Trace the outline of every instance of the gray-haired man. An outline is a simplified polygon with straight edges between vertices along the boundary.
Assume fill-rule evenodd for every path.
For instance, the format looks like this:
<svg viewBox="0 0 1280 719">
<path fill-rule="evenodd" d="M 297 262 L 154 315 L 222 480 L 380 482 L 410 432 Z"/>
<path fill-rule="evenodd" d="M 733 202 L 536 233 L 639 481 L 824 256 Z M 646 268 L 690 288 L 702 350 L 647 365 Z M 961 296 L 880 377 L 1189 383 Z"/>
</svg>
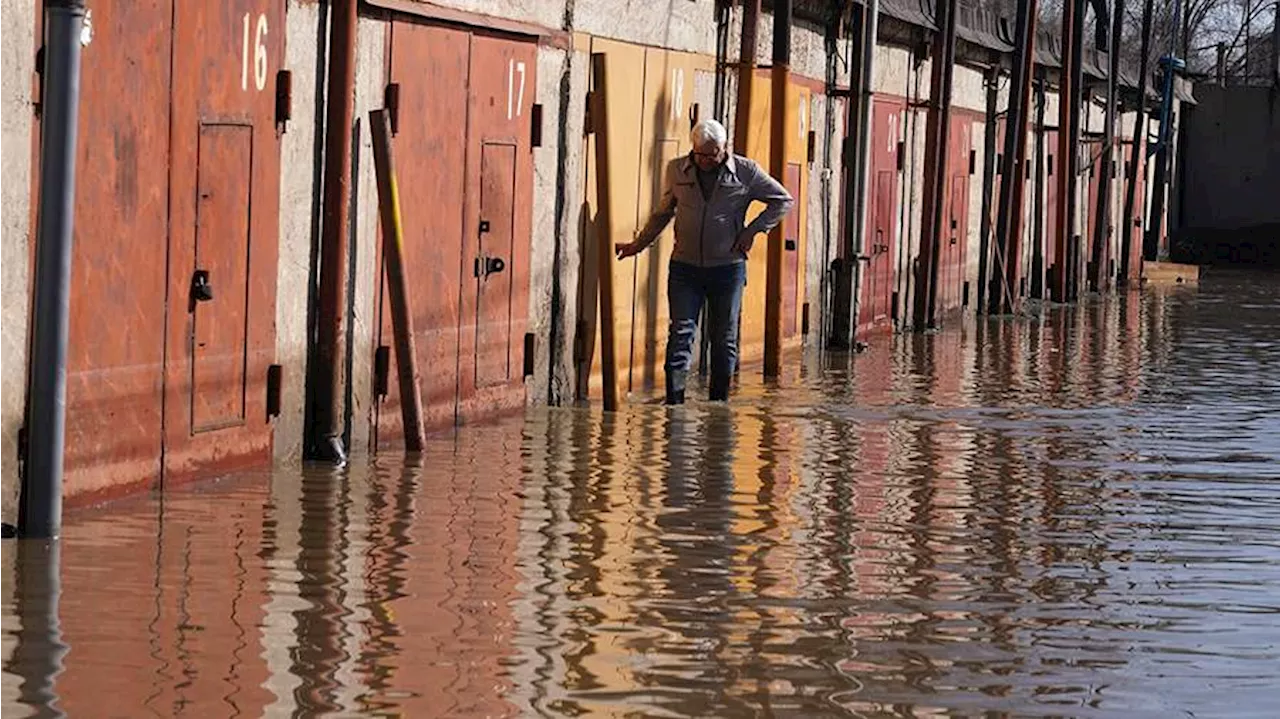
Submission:
<svg viewBox="0 0 1280 719">
<path fill-rule="evenodd" d="M 632 256 L 647 248 L 675 217 L 675 245 L 669 268 L 668 289 L 670 320 L 665 366 L 667 404 L 683 404 L 687 374 L 693 358 L 693 340 L 702 306 L 707 305 L 708 332 L 711 342 L 710 401 L 727 401 L 730 381 L 738 356 L 738 319 L 747 272 L 746 259 L 757 234 L 771 231 L 795 204 L 789 192 L 751 160 L 727 151 L 727 131 L 719 122 L 709 119 L 697 123 L 691 131 L 692 151 L 688 156 L 672 160 L 665 169 L 664 191 L 658 206 L 633 241 L 615 246 L 619 259 Z M 764 202 L 766 209 L 745 227 L 745 215 L 752 201 Z"/>
</svg>

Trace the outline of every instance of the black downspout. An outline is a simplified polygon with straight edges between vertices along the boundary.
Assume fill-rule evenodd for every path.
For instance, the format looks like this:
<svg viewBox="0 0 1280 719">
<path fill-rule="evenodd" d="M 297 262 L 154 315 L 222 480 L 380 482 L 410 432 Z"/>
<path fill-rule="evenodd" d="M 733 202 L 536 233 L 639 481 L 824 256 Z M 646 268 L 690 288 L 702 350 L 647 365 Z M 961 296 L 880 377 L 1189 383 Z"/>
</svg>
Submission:
<svg viewBox="0 0 1280 719">
<path fill-rule="evenodd" d="M 826 347 L 835 350 L 847 350 L 853 346 L 857 318 L 853 316 L 856 267 L 858 260 L 856 217 L 859 188 L 861 183 L 859 156 L 862 144 L 859 129 L 859 118 L 864 95 L 862 85 L 863 52 L 866 42 L 866 6 L 860 3 L 853 6 L 850 18 L 850 33 L 851 41 L 849 71 L 850 85 L 847 101 L 846 125 L 841 155 L 842 191 L 843 191 L 840 242 L 837 259 L 833 262 L 832 319 Z"/>
</svg>

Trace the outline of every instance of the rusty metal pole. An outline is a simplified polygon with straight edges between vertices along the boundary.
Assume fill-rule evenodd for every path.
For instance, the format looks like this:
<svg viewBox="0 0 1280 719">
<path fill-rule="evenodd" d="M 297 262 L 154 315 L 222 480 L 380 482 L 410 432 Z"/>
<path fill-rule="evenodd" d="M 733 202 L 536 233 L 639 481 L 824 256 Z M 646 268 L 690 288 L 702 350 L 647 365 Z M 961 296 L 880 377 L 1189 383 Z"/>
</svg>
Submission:
<svg viewBox="0 0 1280 719">
<path fill-rule="evenodd" d="M 1109 274 L 1106 267 L 1110 254 L 1109 245 L 1113 234 L 1112 191 L 1112 180 L 1115 170 L 1115 143 L 1117 104 L 1116 100 L 1119 68 L 1120 31 L 1124 10 L 1124 0 L 1113 0 L 1113 11 L 1109 27 L 1107 92 L 1105 106 L 1102 152 L 1099 162 L 1099 189 L 1096 204 L 1097 221 L 1094 228 L 1093 246 L 1089 266 L 1089 284 L 1092 291 L 1099 292 L 1107 289 Z"/>
<path fill-rule="evenodd" d="M 1037 12 L 1037 0 L 1019 0 L 1016 30 L 1016 49 L 1013 80 L 1010 86 L 1010 105 L 1004 145 L 1004 180 L 1001 184 L 999 211 L 997 219 L 997 241 L 1004 263 L 999 281 L 995 285 L 998 293 L 991 305 L 1002 313 L 1016 312 L 1023 222 L 1023 201 L 1026 164 L 1023 160 L 1025 156 L 1027 127 L 1027 108 L 1029 103 L 1034 57 L 1035 31 L 1035 19 Z"/>
<path fill-rule="evenodd" d="M 1068 199 L 1074 191 L 1075 179 L 1069 159 L 1076 152 L 1071 133 L 1073 85 L 1073 66 L 1072 41 L 1077 21 L 1075 14 L 1076 4 L 1075 0 L 1067 0 L 1063 5 L 1061 40 L 1062 46 L 1062 60 L 1059 75 L 1059 87 L 1057 153 L 1059 164 L 1057 186 L 1055 253 L 1056 263 L 1053 269 L 1050 284 L 1051 289 L 1050 296 L 1054 302 L 1065 302 L 1067 298 L 1068 254 L 1074 222 Z"/>
<path fill-rule="evenodd" d="M 771 111 L 770 172 L 779 183 L 785 183 L 787 148 L 787 129 L 791 127 L 788 95 L 792 12 L 792 0 L 777 0 L 774 5 L 773 64 L 771 69 L 772 91 Z M 769 233 L 767 247 L 764 370 L 765 378 L 777 378 L 781 373 L 782 297 L 782 279 L 785 223 L 779 222 Z"/>
<path fill-rule="evenodd" d="M 86 10 L 84 0 L 51 0 L 47 6 L 45 24 L 47 34 L 45 102 L 40 137 L 40 200 L 37 223 L 37 240 L 28 402 L 29 435 L 18 530 L 23 537 L 56 539 L 60 534 L 62 511 L 62 485 L 64 465 L 66 372 L 68 346 L 79 99 L 82 35 Z"/>
<path fill-rule="evenodd" d="M 1085 0 L 1072 0 L 1074 4 L 1074 21 L 1070 43 L 1070 95 L 1066 101 L 1070 115 L 1068 126 L 1069 151 L 1062 161 L 1063 170 L 1069 175 L 1069 191 L 1066 200 L 1070 231 L 1064 265 L 1065 301 L 1074 301 L 1078 296 L 1079 267 L 1082 241 L 1081 236 L 1076 233 L 1076 224 L 1079 220 L 1077 209 L 1080 201 L 1078 189 L 1080 174 L 1080 156 L 1079 152 L 1082 126 L 1081 119 L 1083 104 L 1083 40 L 1085 29 Z"/>
<path fill-rule="evenodd" d="M 370 126 L 376 177 L 380 201 L 379 206 L 384 248 L 383 255 L 391 308 L 405 446 L 408 452 L 421 452 L 425 444 L 424 429 L 421 420 L 421 394 L 412 315 L 403 256 L 403 236 L 399 198 L 390 139 L 391 134 L 389 113 L 384 108 L 370 111 Z"/>
<path fill-rule="evenodd" d="M 1145 148 L 1147 136 L 1146 115 L 1148 69 L 1148 56 L 1150 47 L 1153 0 L 1144 0 L 1141 35 L 1138 89 L 1137 93 L 1138 97 L 1130 158 L 1130 173 L 1126 185 L 1124 208 L 1124 218 L 1125 228 L 1122 240 L 1121 265 L 1120 275 L 1127 284 L 1132 270 L 1130 266 L 1135 232 L 1140 236 L 1142 224 L 1139 213 L 1135 214 L 1136 192 L 1138 168 L 1144 164 L 1146 159 Z"/>
<path fill-rule="evenodd" d="M 932 60 L 930 98 L 927 112 L 921 247 L 917 287 L 914 298 L 914 324 L 918 330 L 929 328 L 936 325 L 936 301 L 942 236 L 949 136 L 956 27 L 955 0 L 940 0 L 936 4 L 938 29 L 931 51 Z"/>
<path fill-rule="evenodd" d="M 591 127 L 595 138 L 596 215 L 595 225 L 598 245 L 598 296 L 599 300 L 603 393 L 603 407 L 605 411 L 615 411 L 618 407 L 618 374 L 615 338 L 613 271 L 614 256 L 611 197 L 610 166 L 607 105 L 607 56 L 603 53 L 592 53 Z"/>
<path fill-rule="evenodd" d="M 746 156 L 747 152 L 748 134 L 752 97 L 759 19 L 761 8 L 761 0 L 743 0 L 744 13 L 738 67 L 737 103 L 735 113 L 733 146 L 735 153 Z"/>
<path fill-rule="evenodd" d="M 349 183 L 352 147 L 351 130 L 354 118 L 355 57 L 358 0 L 336 0 L 330 31 L 330 50 L 326 96 L 325 157 L 323 192 L 323 216 L 317 303 L 316 354 L 310 391 L 312 412 L 307 454 L 309 458 L 341 464 L 347 460 L 342 438 L 344 421 L 343 386 L 344 348 L 341 336 L 344 320 L 347 260 L 349 239 Z"/>
</svg>

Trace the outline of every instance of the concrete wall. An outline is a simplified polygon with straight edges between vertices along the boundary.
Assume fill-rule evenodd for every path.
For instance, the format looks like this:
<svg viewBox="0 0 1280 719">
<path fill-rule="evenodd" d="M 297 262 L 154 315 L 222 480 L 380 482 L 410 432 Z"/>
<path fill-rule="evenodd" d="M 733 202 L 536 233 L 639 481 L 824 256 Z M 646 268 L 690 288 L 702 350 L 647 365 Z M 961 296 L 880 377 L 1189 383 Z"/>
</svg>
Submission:
<svg viewBox="0 0 1280 719">
<path fill-rule="evenodd" d="M 573 398 L 573 342 L 577 319 L 575 309 L 578 303 L 579 269 L 577 247 L 578 229 L 581 223 L 583 156 L 578 150 L 582 145 L 590 62 L 588 53 L 575 49 L 567 52 L 543 49 L 539 53 L 538 101 L 544 106 L 544 147 L 535 150 L 535 214 L 530 297 L 530 329 L 539 340 L 536 347 L 535 370 L 529 393 L 532 404 L 568 402 Z M 553 282 L 558 280 L 559 307 L 553 307 Z M 555 267 L 557 246 L 559 250 L 559 268 Z"/>
<path fill-rule="evenodd" d="M 715 56 L 715 16 L 713 0 L 659 0 L 652 2 L 619 2 L 615 0 L 574 0 L 573 30 L 598 36 L 641 44 Z"/>
<path fill-rule="evenodd" d="M 7 2 L 0 3 L 0 32 L 5 40 L 1 51 L 3 73 L 0 88 L 0 120 L 4 157 L 1 189 L 3 213 L 2 238 L 0 245 L 0 271 L 2 278 L 3 337 L 0 358 L 3 374 L 0 383 L 0 454 L 2 461 L 0 480 L 0 500 L 3 522 L 16 522 L 16 504 L 18 488 L 18 432 L 23 422 L 25 398 L 29 310 L 29 277 L 32 234 L 31 209 L 31 173 L 33 116 L 31 93 L 33 82 L 35 11 L 33 2 Z"/>
<path fill-rule="evenodd" d="M 374 402 L 372 370 L 374 341 L 378 328 L 378 254 L 379 202 L 368 117 L 371 111 L 383 107 L 386 82 L 387 23 L 362 17 L 358 28 L 354 124 L 353 171 L 351 220 L 353 227 L 350 246 L 348 273 L 351 283 L 346 317 L 350 368 L 348 448 L 351 453 L 368 451 Z"/>
<path fill-rule="evenodd" d="M 564 16 L 566 0 L 429 0 L 430 4 L 487 16 L 521 21 L 551 28 L 560 28 Z M 577 2 L 579 6 L 591 3 Z"/>
<path fill-rule="evenodd" d="M 296 460 L 301 457 L 304 420 L 306 365 L 308 345 L 307 327 L 311 255 L 319 225 L 316 220 L 321 187 L 323 134 L 318 131 L 322 126 L 324 109 L 323 101 L 325 68 L 318 65 L 322 57 L 319 50 L 327 44 L 328 13 L 321 15 L 321 4 L 291 0 L 286 9 L 287 31 L 285 67 L 291 71 L 293 80 L 293 119 L 282 138 L 281 161 L 280 243 L 277 275 L 278 287 L 276 313 L 276 360 L 283 368 L 281 413 L 275 424 L 274 454 L 278 460 Z"/>
</svg>

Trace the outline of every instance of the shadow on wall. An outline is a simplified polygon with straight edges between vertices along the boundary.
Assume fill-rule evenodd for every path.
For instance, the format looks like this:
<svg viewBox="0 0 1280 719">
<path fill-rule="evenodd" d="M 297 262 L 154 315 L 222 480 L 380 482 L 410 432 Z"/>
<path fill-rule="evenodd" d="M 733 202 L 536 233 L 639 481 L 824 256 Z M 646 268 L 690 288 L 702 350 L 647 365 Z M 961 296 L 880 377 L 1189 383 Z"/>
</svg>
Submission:
<svg viewBox="0 0 1280 719">
<path fill-rule="evenodd" d="M 1280 223 L 1267 223 L 1250 227 L 1233 229 L 1187 228 L 1178 231 L 1172 239 L 1170 247 L 1170 259 L 1175 262 L 1202 265 L 1234 265 L 1280 269 Z"/>
</svg>

